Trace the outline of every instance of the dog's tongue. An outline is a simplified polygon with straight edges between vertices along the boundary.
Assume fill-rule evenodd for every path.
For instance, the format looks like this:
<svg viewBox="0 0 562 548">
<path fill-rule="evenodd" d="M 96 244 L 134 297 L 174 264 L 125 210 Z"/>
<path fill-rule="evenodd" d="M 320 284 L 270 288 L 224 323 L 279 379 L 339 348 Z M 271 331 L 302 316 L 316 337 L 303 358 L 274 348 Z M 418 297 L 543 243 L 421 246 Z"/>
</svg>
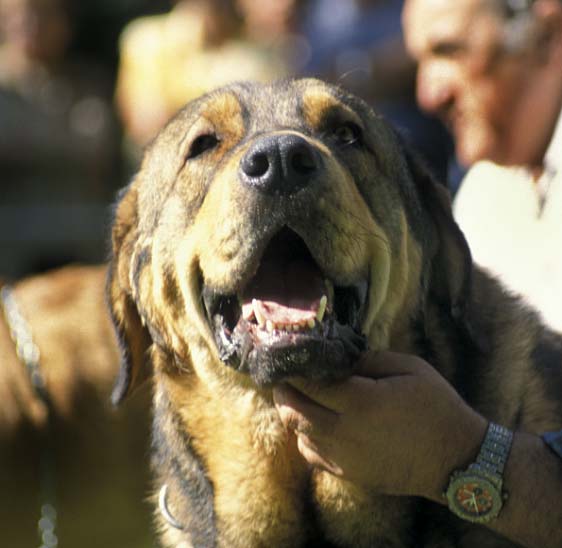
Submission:
<svg viewBox="0 0 562 548">
<path fill-rule="evenodd" d="M 251 319 L 254 315 L 264 321 L 270 320 L 275 325 L 299 324 L 315 318 L 321 298 L 326 292 L 324 280 L 318 268 L 309 261 L 296 260 L 281 264 L 277 261 L 268 261 L 262 264 L 258 272 L 245 291 L 243 298 L 243 315 L 246 320 Z"/>
</svg>

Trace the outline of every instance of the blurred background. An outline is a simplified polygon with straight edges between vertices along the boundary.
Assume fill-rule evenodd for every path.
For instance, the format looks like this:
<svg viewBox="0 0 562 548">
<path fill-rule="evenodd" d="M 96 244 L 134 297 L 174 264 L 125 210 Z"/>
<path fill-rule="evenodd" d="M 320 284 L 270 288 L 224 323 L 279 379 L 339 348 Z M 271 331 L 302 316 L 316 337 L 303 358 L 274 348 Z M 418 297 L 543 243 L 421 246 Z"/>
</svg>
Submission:
<svg viewBox="0 0 562 548">
<path fill-rule="evenodd" d="M 0 277 L 15 278 L 72 262 L 98 263 L 106 259 L 111 207 L 118 189 L 128 182 L 137 168 L 142 149 L 169 118 L 187 101 L 218 85 L 241 79 L 269 80 L 290 75 L 312 75 L 336 82 L 360 95 L 384 114 L 424 157 L 443 182 L 450 176 L 453 187 L 457 179 L 450 138 L 439 123 L 421 114 L 414 102 L 415 67 L 404 51 L 400 23 L 401 0 L 93 0 L 0 0 Z"/>
</svg>

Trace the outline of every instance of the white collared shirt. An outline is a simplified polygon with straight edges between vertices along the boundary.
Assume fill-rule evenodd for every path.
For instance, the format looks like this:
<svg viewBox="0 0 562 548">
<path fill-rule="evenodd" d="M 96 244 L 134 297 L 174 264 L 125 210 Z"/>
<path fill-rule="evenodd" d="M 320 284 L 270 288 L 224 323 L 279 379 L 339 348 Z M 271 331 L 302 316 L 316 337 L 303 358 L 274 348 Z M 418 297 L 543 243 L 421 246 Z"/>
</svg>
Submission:
<svg viewBox="0 0 562 548">
<path fill-rule="evenodd" d="M 479 162 L 470 169 L 463 181 L 454 203 L 454 214 L 469 243 L 475 261 L 496 276 L 511 290 L 522 295 L 528 303 L 538 310 L 546 323 L 552 328 L 562 332 L 562 112 L 544 159 L 545 170 L 537 184 L 525 168 L 500 166 L 488 161 Z"/>
</svg>

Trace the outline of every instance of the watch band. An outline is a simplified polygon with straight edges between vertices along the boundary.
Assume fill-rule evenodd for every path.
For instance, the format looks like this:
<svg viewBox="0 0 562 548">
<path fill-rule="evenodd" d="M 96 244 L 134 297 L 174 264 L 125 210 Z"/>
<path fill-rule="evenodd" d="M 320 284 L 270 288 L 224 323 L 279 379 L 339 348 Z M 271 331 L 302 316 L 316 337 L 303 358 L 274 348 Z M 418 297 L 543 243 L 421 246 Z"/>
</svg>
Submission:
<svg viewBox="0 0 562 548">
<path fill-rule="evenodd" d="M 472 470 L 480 470 L 501 481 L 505 465 L 511 448 L 513 437 L 513 433 L 508 429 L 495 423 L 490 422 L 483 442 L 479 453 L 475 462 L 468 468 Z"/>
</svg>

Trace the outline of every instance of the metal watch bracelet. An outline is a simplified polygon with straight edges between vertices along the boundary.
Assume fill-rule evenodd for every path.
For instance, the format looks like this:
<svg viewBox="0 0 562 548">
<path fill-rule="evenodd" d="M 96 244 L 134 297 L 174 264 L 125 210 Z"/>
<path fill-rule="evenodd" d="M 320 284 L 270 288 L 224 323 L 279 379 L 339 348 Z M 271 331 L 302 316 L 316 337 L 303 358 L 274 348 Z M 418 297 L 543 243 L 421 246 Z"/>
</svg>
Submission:
<svg viewBox="0 0 562 548">
<path fill-rule="evenodd" d="M 513 432 L 503 426 L 490 422 L 487 432 L 476 461 L 468 468 L 473 469 L 478 469 L 494 476 L 502 476 L 507 459 L 510 451 L 513 438 Z"/>
</svg>

